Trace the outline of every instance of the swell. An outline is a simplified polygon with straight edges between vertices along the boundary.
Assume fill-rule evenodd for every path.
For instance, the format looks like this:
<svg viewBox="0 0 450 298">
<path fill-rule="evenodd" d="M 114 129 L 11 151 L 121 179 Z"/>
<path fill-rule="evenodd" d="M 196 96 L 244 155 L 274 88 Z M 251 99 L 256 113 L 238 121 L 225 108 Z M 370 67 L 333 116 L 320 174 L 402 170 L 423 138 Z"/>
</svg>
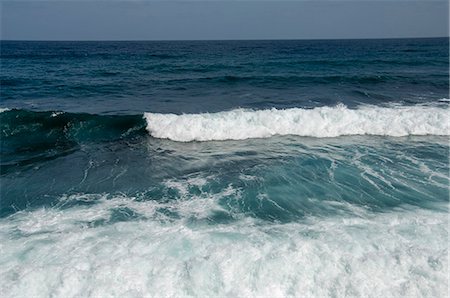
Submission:
<svg viewBox="0 0 450 298">
<path fill-rule="evenodd" d="M 153 137 L 185 142 L 192 141 L 230 140 L 240 140 L 252 138 L 265 138 L 277 135 L 294 135 L 308 137 L 337 137 L 347 135 L 368 135 L 391 136 L 396 137 L 414 135 L 449 135 L 448 108 L 425 106 L 406 106 L 388 107 L 362 106 L 357 109 L 350 109 L 343 105 L 339 105 L 335 107 L 320 107 L 312 109 L 303 109 L 297 108 L 282 110 L 275 109 L 254 111 L 241 109 L 217 113 L 189 114 L 178 115 L 168 114 L 146 113 L 144 117 L 147 121 L 147 129 Z"/>
<path fill-rule="evenodd" d="M 245 83 L 258 84 L 274 83 L 291 84 L 321 84 L 325 85 L 332 84 L 354 84 L 375 85 L 397 81 L 404 82 L 410 84 L 420 84 L 425 80 L 435 85 L 447 86 L 448 82 L 440 81 L 446 79 L 446 74 L 430 76 L 430 75 L 423 77 L 420 79 L 410 76 L 398 75 L 352 75 L 344 74 L 342 75 L 319 75 L 315 76 L 311 75 L 236 75 L 198 76 L 177 79 L 179 78 L 158 79 L 151 81 L 154 83 L 163 82 L 167 84 L 193 83 L 191 82 L 204 83 L 229 84 Z M 169 68 L 166 71 L 176 73 L 180 71 Z M 204 70 L 203 72 L 208 72 Z"/>
<path fill-rule="evenodd" d="M 2 109 L 0 114 L 1 162 L 1 176 L 20 167 L 27 167 L 76 152 L 85 144 L 130 140 L 147 135 L 147 130 L 152 137 L 184 142 L 195 141 L 228 140 L 239 140 L 255 138 L 265 138 L 277 135 L 293 135 L 318 138 L 351 135 L 407 136 L 412 135 L 449 135 L 448 108 L 424 106 L 396 107 L 381 107 L 369 106 L 352 109 L 342 106 L 323 107 L 311 109 L 261 110 L 236 110 L 208 114 L 186 114 L 182 115 L 149 113 L 144 113 L 144 118 L 140 115 L 100 115 L 67 113 L 54 111 L 42 112 Z"/>
</svg>

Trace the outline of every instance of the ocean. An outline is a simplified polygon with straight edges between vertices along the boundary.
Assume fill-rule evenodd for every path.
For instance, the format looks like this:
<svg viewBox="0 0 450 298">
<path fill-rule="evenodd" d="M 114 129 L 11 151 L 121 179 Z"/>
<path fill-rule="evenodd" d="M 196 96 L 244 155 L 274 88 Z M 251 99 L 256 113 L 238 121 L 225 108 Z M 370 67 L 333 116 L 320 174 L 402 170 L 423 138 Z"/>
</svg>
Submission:
<svg viewBox="0 0 450 298">
<path fill-rule="evenodd" d="M 446 297 L 449 293 L 449 89 L 449 38 L 424 39 L 346 40 L 82 42 L 1 41 L 0 109 L 1 160 L 0 219 L 0 291 L 3 297 L 258 297 Z"/>
</svg>

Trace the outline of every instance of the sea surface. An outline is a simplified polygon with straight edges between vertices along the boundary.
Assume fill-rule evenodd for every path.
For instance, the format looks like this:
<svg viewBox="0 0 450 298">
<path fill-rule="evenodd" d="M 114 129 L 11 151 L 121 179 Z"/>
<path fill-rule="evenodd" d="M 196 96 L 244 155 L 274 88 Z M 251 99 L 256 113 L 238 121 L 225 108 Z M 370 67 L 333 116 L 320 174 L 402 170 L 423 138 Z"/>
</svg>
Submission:
<svg viewBox="0 0 450 298">
<path fill-rule="evenodd" d="M 279 41 L 66 42 L 25 42 L 1 41 L 0 108 L 1 163 L 0 216 L 0 292 L 2 297 L 359 297 L 447 297 L 449 292 L 449 38 L 425 39 Z"/>
</svg>

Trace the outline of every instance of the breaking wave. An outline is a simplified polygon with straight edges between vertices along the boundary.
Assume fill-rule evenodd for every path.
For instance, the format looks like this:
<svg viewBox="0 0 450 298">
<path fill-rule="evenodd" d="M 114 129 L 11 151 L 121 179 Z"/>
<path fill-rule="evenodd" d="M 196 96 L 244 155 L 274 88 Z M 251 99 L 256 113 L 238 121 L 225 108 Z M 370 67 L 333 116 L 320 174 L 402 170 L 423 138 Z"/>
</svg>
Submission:
<svg viewBox="0 0 450 298">
<path fill-rule="evenodd" d="M 320 107 L 312 109 L 295 108 L 282 110 L 274 109 L 257 111 L 241 109 L 223 112 L 213 113 L 176 115 L 172 114 L 144 113 L 147 121 L 147 129 L 153 137 L 169 139 L 182 142 L 195 141 L 228 140 L 239 140 L 253 138 L 265 138 L 277 135 L 295 135 L 309 137 L 336 137 L 346 135 L 370 135 L 393 136 L 397 137 L 412 135 L 449 135 L 448 108 L 425 106 L 408 106 L 387 107 L 365 106 L 355 109 L 350 109 L 343 105 L 332 107 Z"/>
</svg>

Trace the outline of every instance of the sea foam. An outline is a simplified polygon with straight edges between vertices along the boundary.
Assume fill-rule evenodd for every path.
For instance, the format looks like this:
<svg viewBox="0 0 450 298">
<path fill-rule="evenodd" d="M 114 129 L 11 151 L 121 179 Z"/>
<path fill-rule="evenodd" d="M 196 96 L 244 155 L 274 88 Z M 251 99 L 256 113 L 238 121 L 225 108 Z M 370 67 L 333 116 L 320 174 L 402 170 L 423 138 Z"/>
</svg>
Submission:
<svg viewBox="0 0 450 298">
<path fill-rule="evenodd" d="M 350 109 L 343 105 L 332 107 L 319 107 L 312 109 L 295 108 L 282 110 L 275 109 L 261 110 L 252 110 L 240 109 L 216 113 L 188 114 L 177 115 L 173 114 L 145 113 L 144 117 L 147 122 L 147 129 L 154 138 L 163 138 L 181 142 L 221 140 L 239 140 L 253 138 L 265 138 L 277 135 L 293 135 L 309 137 L 336 137 L 346 135 L 369 135 L 392 136 L 398 137 L 412 135 L 450 135 L 449 111 L 447 108 L 428 106 L 406 106 L 388 107 L 362 106 L 357 109 Z"/>
<path fill-rule="evenodd" d="M 128 197 L 104 198 L 92 194 L 78 198 L 92 203 L 60 209 L 51 208 L 17 213 L 6 219 L 0 219 L 0 291 L 4 297 L 159 297 L 208 297 L 212 296 L 275 297 L 303 296 L 308 297 L 342 296 L 383 297 L 448 297 L 448 213 L 421 209 L 376 213 L 355 207 L 355 216 L 322 218 L 310 217 L 304 221 L 285 224 L 268 224 L 253 218 L 243 218 L 225 225 L 191 224 L 193 219 L 207 218 L 209 212 L 221 207 L 214 204 L 188 204 L 184 199 L 160 204 L 155 200 L 137 201 Z M 133 220 L 111 222 L 111 218 L 119 212 L 135 213 L 141 215 Z M 181 213 L 178 219 L 164 220 L 162 206 Z M 194 197 L 194 201 L 202 202 L 202 198 Z M 77 200 L 75 196 L 66 200 Z"/>
</svg>

